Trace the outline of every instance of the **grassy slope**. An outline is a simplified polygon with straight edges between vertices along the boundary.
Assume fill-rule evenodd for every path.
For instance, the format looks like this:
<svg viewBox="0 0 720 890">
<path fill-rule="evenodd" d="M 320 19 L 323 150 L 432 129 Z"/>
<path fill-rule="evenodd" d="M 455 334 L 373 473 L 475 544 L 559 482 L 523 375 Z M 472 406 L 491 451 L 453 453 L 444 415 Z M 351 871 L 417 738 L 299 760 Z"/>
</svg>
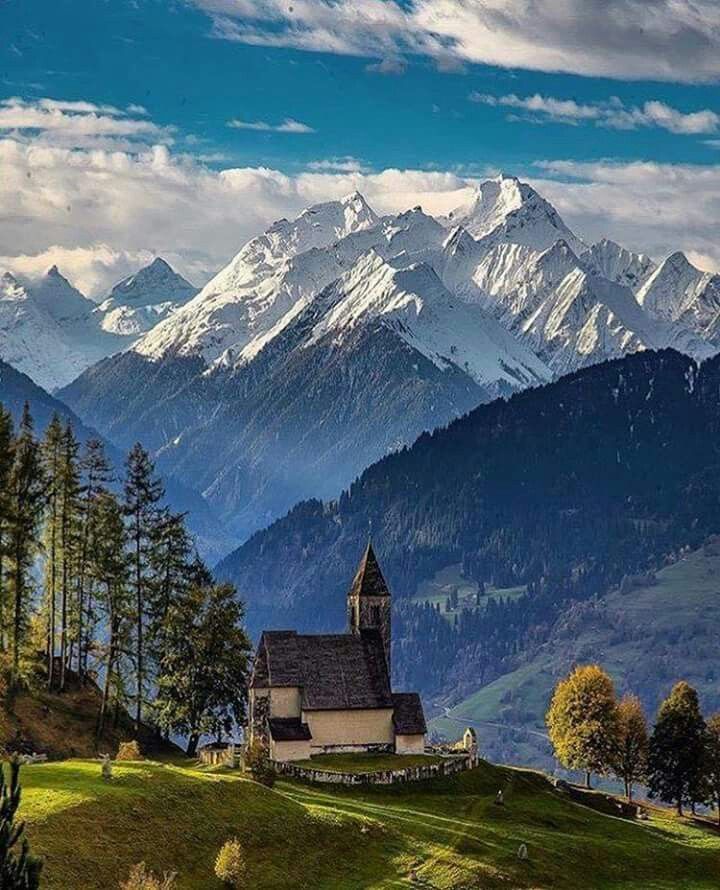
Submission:
<svg viewBox="0 0 720 890">
<path fill-rule="evenodd" d="M 482 734 L 484 721 L 494 721 L 541 730 L 554 683 L 576 663 L 598 662 L 612 675 L 619 692 L 632 691 L 640 694 L 651 715 L 676 679 L 686 679 L 698 689 L 703 706 L 708 713 L 720 708 L 719 670 L 717 666 L 717 636 L 720 631 L 720 557 L 711 549 L 698 550 L 658 573 L 658 584 L 634 589 L 625 596 L 614 590 L 595 608 L 589 608 L 575 619 L 561 624 L 548 644 L 528 663 L 486 686 L 451 709 L 449 714 L 454 720 L 436 718 L 430 727 L 451 738 L 458 737 L 462 722 L 478 722 Z M 525 758 L 534 746 L 536 763 L 548 747 L 537 737 L 523 737 L 516 733 L 516 745 L 526 745 Z M 518 753 L 509 745 L 509 755 L 513 760 Z"/>
<path fill-rule="evenodd" d="M 75 683 L 73 675 L 67 691 L 61 695 L 40 689 L 30 692 L 24 691 L 14 696 L 11 709 L 0 703 L 0 749 L 20 737 L 35 751 L 49 754 L 50 758 L 65 757 L 90 757 L 99 752 L 116 753 L 119 742 L 136 737 L 132 722 L 126 713 L 121 712 L 117 727 L 113 726 L 112 714 L 102 738 L 96 746 L 95 733 L 100 697 L 97 687 L 90 683 L 84 686 Z M 175 746 L 163 743 L 149 730 L 142 728 L 140 734 L 142 751 L 154 751 L 159 747 L 166 752 L 174 750 Z"/>
<path fill-rule="evenodd" d="M 460 564 L 454 564 L 437 572 L 432 579 L 421 583 L 412 601 L 419 603 L 430 603 L 434 608 L 439 604 L 441 613 L 447 620 L 452 621 L 455 615 L 464 609 L 475 610 L 478 587 L 477 583 L 469 580 L 463 576 Z M 525 594 L 526 586 L 521 586 L 510 588 L 497 588 L 487 585 L 481 599 L 485 601 L 491 598 L 500 599 L 513 599 Z M 458 598 L 458 610 L 446 611 L 447 600 L 453 592 L 457 592 Z"/>
<path fill-rule="evenodd" d="M 553 888 L 575 890 L 579 887 L 656 890 L 709 890 L 720 885 L 720 835 L 712 829 L 655 813 L 649 823 L 630 823 L 573 803 L 554 790 L 540 774 L 486 765 L 452 779 L 384 789 L 342 789 L 283 782 L 270 791 L 233 774 L 201 771 L 182 766 L 145 763 L 117 765 L 112 783 L 102 782 L 98 762 L 70 761 L 24 768 L 23 811 L 33 849 L 46 856 L 45 887 L 50 890 L 111 890 L 134 862 L 145 860 L 153 869 L 177 869 L 181 890 L 221 890 L 211 873 L 218 846 L 228 837 L 237 836 L 245 847 L 248 863 L 248 886 L 262 890 L 290 887 L 335 890 L 410 886 L 410 872 L 416 870 L 422 886 L 438 888 Z M 515 852 L 522 841 L 528 845 L 530 861 L 519 861 Z M 506 807 L 493 805 L 496 789 L 504 788 Z"/>
</svg>

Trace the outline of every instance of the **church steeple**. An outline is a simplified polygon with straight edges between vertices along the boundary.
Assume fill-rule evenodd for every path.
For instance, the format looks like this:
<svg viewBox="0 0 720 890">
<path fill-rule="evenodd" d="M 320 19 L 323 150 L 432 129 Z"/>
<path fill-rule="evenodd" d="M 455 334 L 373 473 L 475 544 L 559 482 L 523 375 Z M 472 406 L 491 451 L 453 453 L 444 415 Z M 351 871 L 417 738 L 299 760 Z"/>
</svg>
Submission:
<svg viewBox="0 0 720 890">
<path fill-rule="evenodd" d="M 370 541 L 367 546 L 347 596 L 348 624 L 351 633 L 358 634 L 366 630 L 377 630 L 382 638 L 389 675 L 391 667 L 391 596 Z"/>
</svg>

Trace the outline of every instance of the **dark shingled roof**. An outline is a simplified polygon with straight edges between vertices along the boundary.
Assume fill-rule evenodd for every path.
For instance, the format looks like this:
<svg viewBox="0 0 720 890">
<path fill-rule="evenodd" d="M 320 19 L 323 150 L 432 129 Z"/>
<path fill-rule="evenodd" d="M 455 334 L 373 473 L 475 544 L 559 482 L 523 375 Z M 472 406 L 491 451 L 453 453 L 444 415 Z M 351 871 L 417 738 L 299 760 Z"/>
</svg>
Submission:
<svg viewBox="0 0 720 890">
<path fill-rule="evenodd" d="M 348 596 L 390 597 L 390 593 L 371 544 L 369 542 L 353 581 Z"/>
<path fill-rule="evenodd" d="M 392 698 L 394 709 L 393 720 L 395 732 L 400 735 L 426 734 L 427 730 L 421 699 L 418 693 L 393 693 Z"/>
<path fill-rule="evenodd" d="M 284 687 L 300 687 L 302 694 L 302 708 L 309 710 L 359 709 L 391 708 L 393 703 L 382 639 L 376 630 L 367 630 L 360 634 L 318 635 L 300 635 L 292 631 L 267 631 L 262 634 L 256 657 L 251 684 L 252 688 Z"/>
<path fill-rule="evenodd" d="M 306 741 L 312 738 L 310 730 L 307 723 L 302 723 L 299 718 L 270 718 L 269 723 L 270 733 L 274 741 Z"/>
</svg>

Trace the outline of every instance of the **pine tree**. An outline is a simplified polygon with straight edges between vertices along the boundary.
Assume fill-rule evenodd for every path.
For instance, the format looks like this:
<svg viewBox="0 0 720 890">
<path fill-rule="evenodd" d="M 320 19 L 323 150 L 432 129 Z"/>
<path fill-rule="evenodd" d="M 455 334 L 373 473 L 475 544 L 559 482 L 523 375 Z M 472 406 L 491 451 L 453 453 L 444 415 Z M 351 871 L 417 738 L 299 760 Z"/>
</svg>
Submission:
<svg viewBox="0 0 720 890">
<path fill-rule="evenodd" d="M 708 791 L 708 802 L 717 808 L 717 818 L 720 825 L 720 712 L 713 715 L 708 719 L 704 762 L 704 773 Z"/>
<path fill-rule="evenodd" d="M 153 538 L 149 561 L 152 575 L 151 590 L 149 642 L 153 652 L 153 656 L 158 664 L 162 660 L 164 648 L 163 640 L 165 619 L 172 604 L 186 592 L 192 574 L 191 565 L 192 541 L 185 526 L 185 514 L 175 514 L 166 509 L 160 512 L 153 531 Z"/>
<path fill-rule="evenodd" d="M 618 723 L 615 693 L 612 680 L 597 664 L 577 667 L 568 677 L 557 684 L 546 719 L 551 740 L 557 757 L 565 767 L 586 771 L 586 786 L 590 788 L 590 776 L 592 772 L 604 773 L 609 769 L 613 751 L 617 745 Z"/>
<path fill-rule="evenodd" d="M 146 651 L 144 636 L 146 617 L 151 594 L 149 560 L 158 519 L 158 504 L 163 495 L 162 483 L 155 477 L 155 468 L 150 456 L 140 443 L 136 443 L 131 450 L 126 461 L 126 476 L 124 490 L 124 512 L 128 522 L 132 562 L 132 582 L 135 598 L 135 674 L 136 694 L 135 723 L 138 730 L 142 719 L 143 700 L 147 676 Z"/>
<path fill-rule="evenodd" d="M 77 553 L 80 483 L 78 461 L 78 444 L 70 425 L 63 430 L 60 472 L 60 543 L 62 558 L 61 587 L 60 665 L 60 676 L 59 687 L 62 692 L 66 684 L 66 673 L 71 657 L 72 645 L 74 641 L 73 626 L 77 622 L 72 600 L 74 572 Z"/>
<path fill-rule="evenodd" d="M 107 487 L 112 478 L 111 467 L 105 455 L 103 443 L 97 439 L 89 439 L 85 446 L 85 450 L 80 466 L 84 481 L 80 493 L 76 601 L 77 599 L 78 621 L 77 634 L 78 638 L 77 671 L 80 678 L 84 678 L 87 673 L 87 662 L 91 636 L 94 625 L 93 589 L 88 577 L 90 556 L 89 545 L 94 536 L 94 530 L 98 500 L 101 495 L 107 492 Z"/>
<path fill-rule="evenodd" d="M 0 764 L 0 889 L 5 890 L 37 890 L 40 885 L 41 861 L 30 854 L 28 841 L 24 836 L 24 823 L 18 823 L 15 818 L 21 797 L 19 778 L 20 767 L 18 761 L 14 759 L 9 763 L 10 781 L 7 782 L 2 764 Z"/>
<path fill-rule="evenodd" d="M 243 720 L 247 698 L 247 675 L 251 645 L 243 626 L 244 611 L 231 585 L 201 585 L 193 583 L 184 596 L 170 606 L 166 620 L 165 642 L 166 646 L 159 677 L 156 709 L 160 726 L 166 731 L 188 735 L 187 754 L 194 755 L 200 735 L 229 732 L 234 722 Z"/>
<path fill-rule="evenodd" d="M 700 711 L 697 693 L 688 683 L 681 681 L 674 686 L 669 697 L 662 702 L 650 740 L 648 759 L 648 784 L 650 797 L 675 804 L 678 814 L 682 815 L 684 802 L 693 805 L 702 799 L 703 767 L 705 740 L 705 722 Z"/>
<path fill-rule="evenodd" d="M 33 586 L 31 576 L 33 560 L 40 547 L 40 530 L 46 499 L 46 485 L 40 458 L 39 445 L 34 436 L 32 420 L 27 402 L 24 407 L 18 435 L 15 442 L 12 466 L 8 482 L 9 507 L 8 514 L 8 541 L 12 603 L 11 607 L 12 617 L 11 631 L 13 676 L 18 677 L 21 651 L 25 639 L 32 603 Z"/>
<path fill-rule="evenodd" d="M 6 622 L 9 611 L 9 604 L 6 580 L 6 555 L 9 515 L 9 477 L 13 460 L 13 427 L 11 415 L 0 404 L 0 654 L 6 650 Z"/>
<path fill-rule="evenodd" d="M 107 621 L 107 640 L 104 664 L 104 681 L 96 735 L 101 736 L 105 726 L 111 694 L 114 686 L 117 692 L 121 659 L 127 642 L 132 614 L 131 596 L 128 585 L 129 568 L 126 550 L 126 533 L 121 506 L 110 492 L 100 492 L 94 510 L 93 533 L 90 543 L 90 557 L 89 570 L 98 585 L 98 591 Z"/>
<path fill-rule="evenodd" d="M 53 688 L 56 632 L 56 609 L 59 571 L 60 527 L 60 473 L 63 431 L 59 416 L 55 414 L 47 428 L 42 445 L 42 457 L 47 483 L 47 512 L 44 535 L 45 563 L 45 609 L 47 625 L 47 681 L 48 689 Z"/>
<path fill-rule="evenodd" d="M 623 781 L 625 793 L 628 801 L 632 800 L 633 784 L 644 780 L 647 764 L 649 738 L 646 718 L 639 699 L 632 695 L 626 695 L 619 703 L 617 708 L 618 728 L 617 745 L 612 754 L 612 766 L 614 774 Z"/>
</svg>

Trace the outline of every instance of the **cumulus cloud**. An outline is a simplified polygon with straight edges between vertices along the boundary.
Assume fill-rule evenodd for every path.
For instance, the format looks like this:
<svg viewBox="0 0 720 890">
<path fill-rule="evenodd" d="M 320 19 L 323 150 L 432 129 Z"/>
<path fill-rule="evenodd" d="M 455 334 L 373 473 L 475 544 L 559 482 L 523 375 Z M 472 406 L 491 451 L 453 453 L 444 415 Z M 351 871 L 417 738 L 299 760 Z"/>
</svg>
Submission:
<svg viewBox="0 0 720 890">
<path fill-rule="evenodd" d="M 720 7 L 715 0 L 603 0 L 555 0 L 541 3 L 524 0 L 369 0 L 241 0 L 191 0 L 211 16 L 216 37 L 258 45 L 291 47 L 304 50 L 363 56 L 381 60 L 420 55 L 433 59 L 440 68 L 448 69 L 472 62 L 506 67 L 621 78 L 650 79 L 687 82 L 715 81 L 720 75 Z"/>
<path fill-rule="evenodd" d="M 307 206 L 360 190 L 379 213 L 397 212 L 419 205 L 432 214 L 444 214 L 466 201 L 470 189 L 485 172 L 482 168 L 454 171 L 398 169 L 372 170 L 353 157 L 319 159 L 293 175 L 263 166 L 213 169 L 196 156 L 180 153 L 168 145 L 147 145 L 133 135 L 131 148 L 100 147 L 96 140 L 87 145 L 85 131 L 74 131 L 74 146 L 67 147 L 59 134 L 70 140 L 69 132 L 45 130 L 47 140 L 30 139 L 12 129 L 0 142 L 0 265 L 33 277 L 55 264 L 88 295 L 101 297 L 113 283 L 159 254 L 196 284 L 202 284 L 249 240 L 278 218 L 294 216 Z M 626 164 L 547 160 L 532 166 L 530 181 L 556 206 L 571 227 L 588 241 L 607 236 L 659 258 L 680 248 L 706 268 L 720 268 L 720 251 L 715 226 L 720 213 L 720 165 Z M 138 112 L 48 108 L 48 114 L 92 115 L 137 122 Z"/>
<path fill-rule="evenodd" d="M 538 175 L 530 178 L 531 183 L 549 199 L 573 229 L 590 242 L 607 236 L 631 248 L 661 259 L 678 249 L 683 251 L 702 268 L 712 271 L 720 271 L 720 247 L 716 234 L 716 222 L 720 214 L 720 165 L 667 164 L 652 162 L 581 162 L 570 160 L 550 160 L 537 163 Z"/>
<path fill-rule="evenodd" d="M 575 125 L 584 122 L 593 122 L 597 125 L 618 129 L 636 129 L 642 127 L 662 128 L 676 134 L 712 134 L 720 131 L 720 115 L 709 109 L 685 113 L 659 100 L 646 101 L 642 106 L 628 106 L 615 96 L 608 101 L 582 104 L 575 101 L 536 94 L 524 98 L 512 93 L 498 96 L 474 91 L 469 96 L 471 101 L 493 107 L 502 107 L 528 112 L 527 120 L 540 123 L 549 121 Z"/>
<path fill-rule="evenodd" d="M 287 118 L 279 124 L 274 125 L 264 121 L 246 121 L 239 119 L 232 119 L 228 121 L 227 126 L 234 129 L 240 129 L 264 132 L 289 133 L 298 134 L 307 134 L 316 133 L 315 129 L 304 123 L 295 120 L 291 118 Z"/>
<path fill-rule="evenodd" d="M 145 118 L 146 111 L 139 106 L 132 106 L 124 110 L 108 105 L 98 105 L 83 101 L 64 101 L 46 98 L 30 101 L 15 97 L 0 101 L 0 133 L 11 134 L 20 139 L 31 140 L 36 144 L 63 144 L 73 147 L 114 147 L 127 151 L 136 141 L 144 145 L 150 142 L 172 144 L 172 129 L 161 127 Z"/>
</svg>

